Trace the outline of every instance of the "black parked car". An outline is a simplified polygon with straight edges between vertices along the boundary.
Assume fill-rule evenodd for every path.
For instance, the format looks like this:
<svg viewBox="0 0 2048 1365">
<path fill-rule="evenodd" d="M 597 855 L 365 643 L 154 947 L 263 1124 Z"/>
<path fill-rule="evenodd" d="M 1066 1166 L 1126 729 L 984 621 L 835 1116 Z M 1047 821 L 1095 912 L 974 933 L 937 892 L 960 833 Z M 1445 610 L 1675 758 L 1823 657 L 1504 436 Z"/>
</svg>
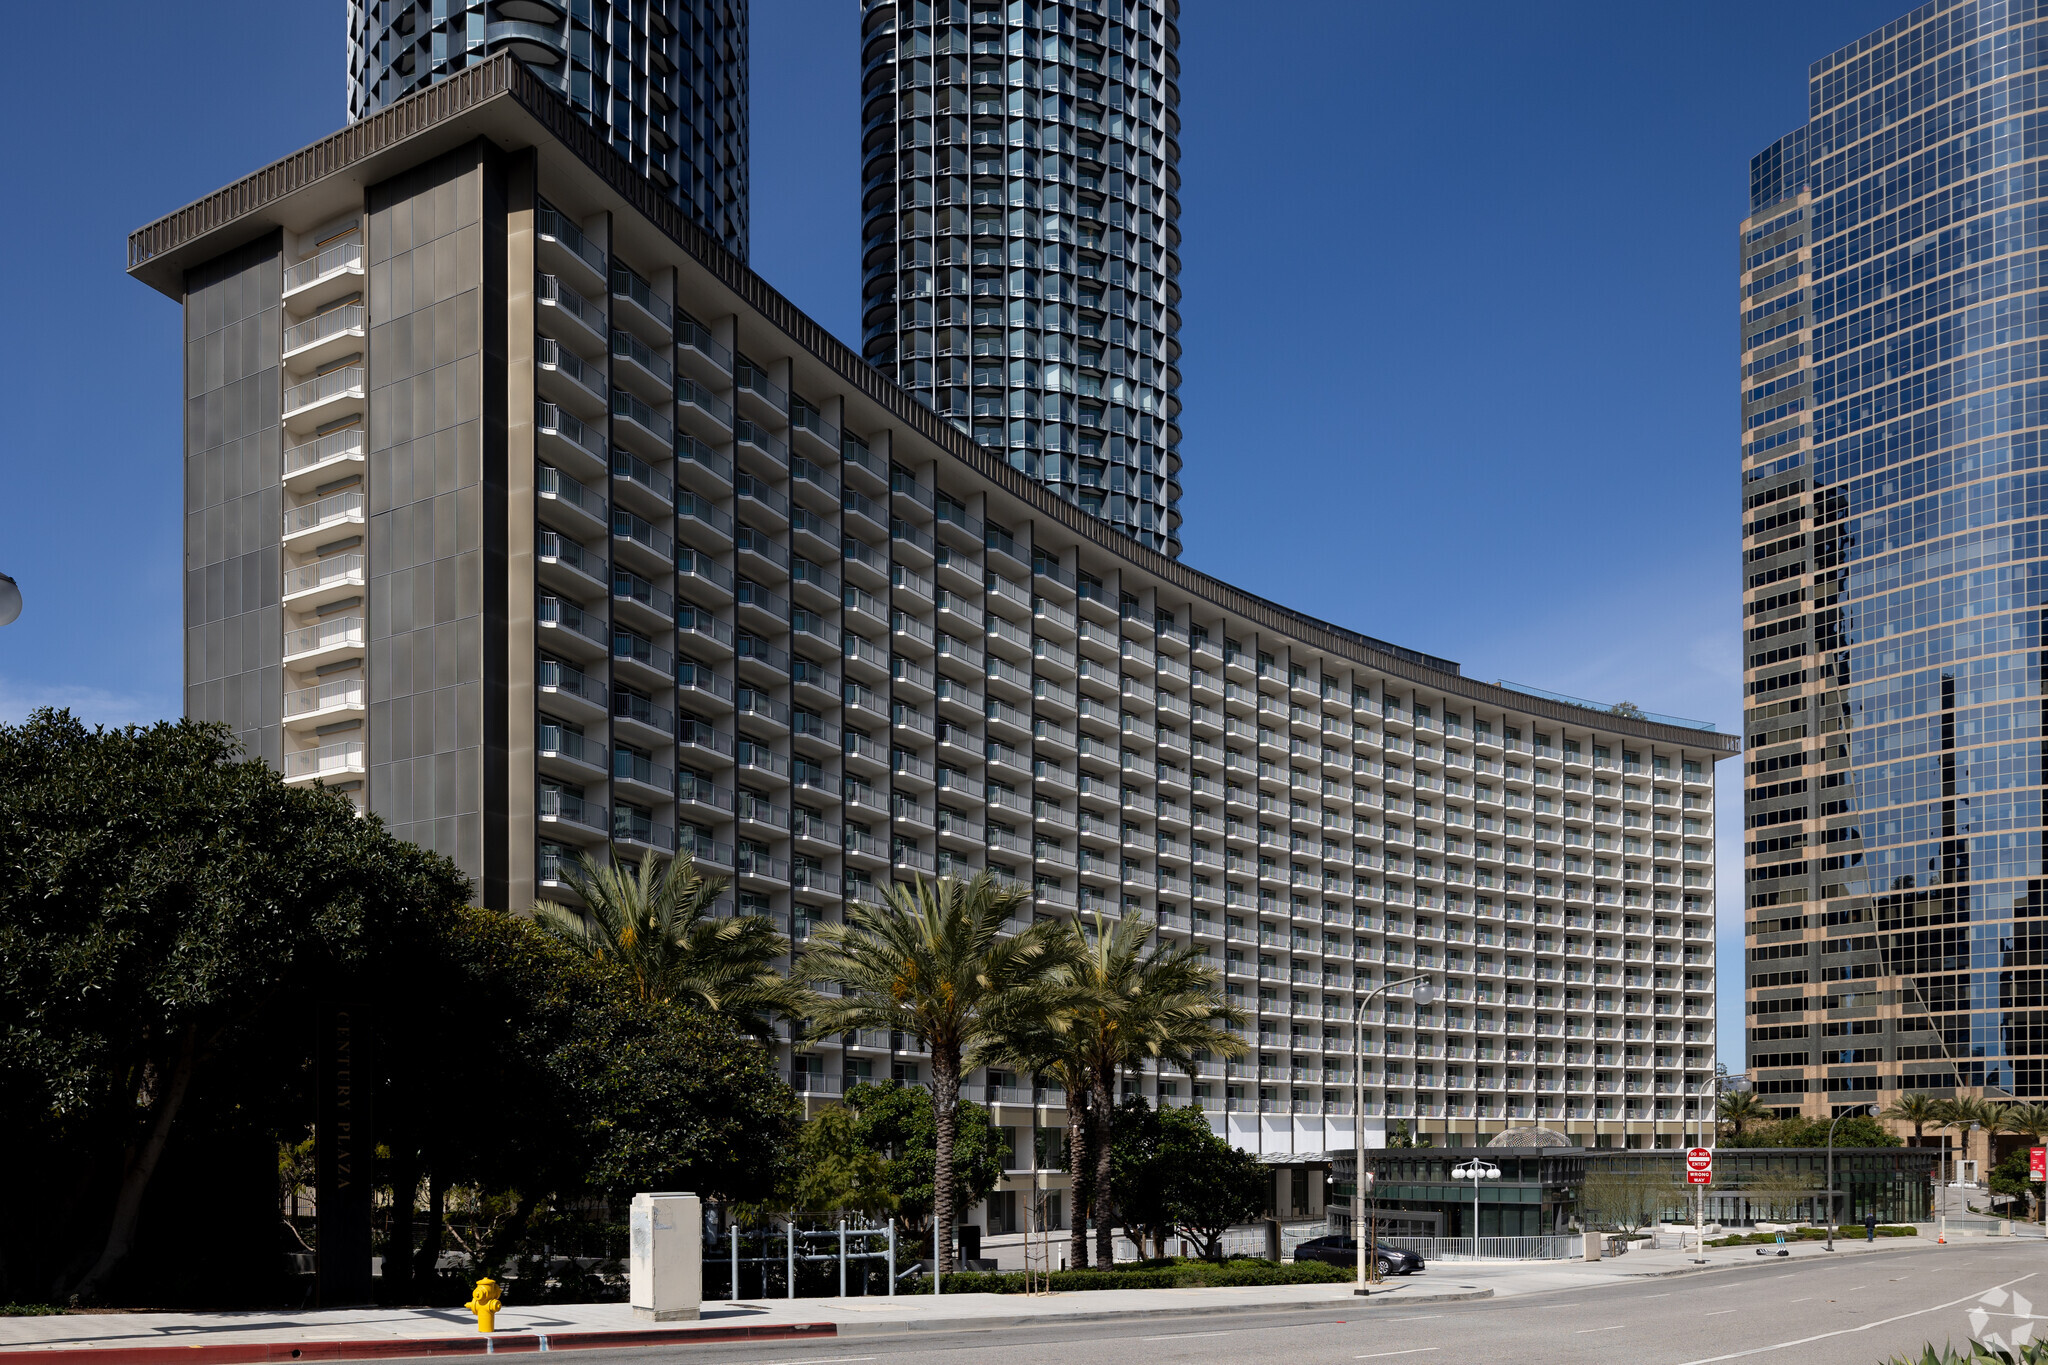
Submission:
<svg viewBox="0 0 2048 1365">
<path fill-rule="evenodd" d="M 1318 1261 L 1347 1268 L 1356 1267 L 1358 1244 L 1354 1238 L 1328 1235 L 1299 1243 L 1295 1248 L 1294 1259 L 1298 1261 Z M 1377 1244 L 1378 1267 L 1382 1275 L 1406 1275 L 1425 1269 L 1425 1259 L 1418 1253 L 1382 1241 Z"/>
</svg>

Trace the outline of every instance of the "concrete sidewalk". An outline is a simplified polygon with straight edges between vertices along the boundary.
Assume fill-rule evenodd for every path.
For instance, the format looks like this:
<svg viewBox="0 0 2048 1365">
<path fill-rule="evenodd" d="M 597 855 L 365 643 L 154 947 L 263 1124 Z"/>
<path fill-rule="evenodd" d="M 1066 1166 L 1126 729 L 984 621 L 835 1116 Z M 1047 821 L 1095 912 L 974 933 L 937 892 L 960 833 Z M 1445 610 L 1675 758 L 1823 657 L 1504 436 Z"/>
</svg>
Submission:
<svg viewBox="0 0 2048 1365">
<path fill-rule="evenodd" d="M 0 1320 L 0 1358 L 21 1355 L 56 1364 L 95 1357 L 137 1362 L 176 1360 L 196 1365 L 283 1359 L 361 1359 L 376 1356 L 454 1354 L 756 1339 L 874 1336 L 961 1328 L 1024 1327 L 1122 1318 L 1337 1311 L 1364 1314 L 1405 1305 L 1516 1297 L 1672 1276 L 1785 1266 L 1787 1261 L 1893 1252 L 1922 1256 L 1945 1251 L 1930 1238 L 1840 1241 L 1832 1254 L 1819 1243 L 1791 1244 L 1789 1257 L 1756 1256 L 1753 1248 L 1708 1249 L 1703 1267 L 1689 1251 L 1636 1251 L 1599 1262 L 1437 1262 L 1420 1275 L 1392 1280 L 1361 1301 L 1348 1284 L 1074 1292 L 1040 1296 L 975 1294 L 755 1300 L 707 1304 L 699 1324 L 639 1323 L 623 1303 L 506 1309 L 489 1344 L 476 1332 L 472 1316 L 459 1309 L 373 1309 L 294 1313 L 97 1313 Z"/>
</svg>

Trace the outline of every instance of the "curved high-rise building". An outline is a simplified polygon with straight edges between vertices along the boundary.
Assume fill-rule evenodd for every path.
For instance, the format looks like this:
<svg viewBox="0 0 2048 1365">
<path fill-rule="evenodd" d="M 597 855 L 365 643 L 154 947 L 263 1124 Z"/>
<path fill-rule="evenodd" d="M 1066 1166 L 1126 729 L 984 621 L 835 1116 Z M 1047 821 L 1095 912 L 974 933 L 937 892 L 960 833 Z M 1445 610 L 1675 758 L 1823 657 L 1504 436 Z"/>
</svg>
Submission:
<svg viewBox="0 0 2048 1365">
<path fill-rule="evenodd" d="M 863 0 L 863 350 L 867 359 L 1016 467 L 1142 543 L 1179 554 L 1177 0 L 1011 0 Z"/>
<path fill-rule="evenodd" d="M 1756 156 L 1739 244 L 1746 729 L 1749 1058 L 1756 1091 L 1781 1110 L 1825 1116 L 1908 1092 L 2048 1099 L 2048 1013 L 2043 1013 L 2042 731 L 2048 429 L 2047 183 L 2030 10 L 1937 0 L 1810 65 L 1807 122 Z"/>
<path fill-rule="evenodd" d="M 349 117 L 352 123 L 434 82 L 505 50 L 527 65 L 608 139 L 612 147 L 729 250 L 744 260 L 748 249 L 748 0 L 349 0 Z"/>
</svg>

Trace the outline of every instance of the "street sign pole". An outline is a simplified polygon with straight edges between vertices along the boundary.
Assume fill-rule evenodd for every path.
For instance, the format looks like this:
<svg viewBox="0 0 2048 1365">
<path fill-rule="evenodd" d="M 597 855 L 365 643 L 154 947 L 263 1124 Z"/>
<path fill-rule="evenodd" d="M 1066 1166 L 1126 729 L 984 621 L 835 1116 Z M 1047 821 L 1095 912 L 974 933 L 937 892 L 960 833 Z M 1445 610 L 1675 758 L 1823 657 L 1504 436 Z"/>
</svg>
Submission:
<svg viewBox="0 0 2048 1365">
<path fill-rule="evenodd" d="M 1711 1183 L 1713 1154 L 1711 1149 L 1704 1147 L 1693 1147 L 1686 1152 L 1686 1170 L 1688 1183 L 1695 1187 L 1696 1209 L 1696 1248 L 1699 1259 L 1704 1259 L 1704 1189 Z"/>
</svg>

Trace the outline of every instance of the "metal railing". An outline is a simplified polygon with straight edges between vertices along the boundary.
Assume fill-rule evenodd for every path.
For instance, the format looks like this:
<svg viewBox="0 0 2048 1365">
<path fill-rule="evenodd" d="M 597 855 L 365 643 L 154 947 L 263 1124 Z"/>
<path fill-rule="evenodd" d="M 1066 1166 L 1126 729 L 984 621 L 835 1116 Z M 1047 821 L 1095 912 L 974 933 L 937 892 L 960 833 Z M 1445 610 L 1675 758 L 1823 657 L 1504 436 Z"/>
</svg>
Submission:
<svg viewBox="0 0 2048 1365">
<path fill-rule="evenodd" d="M 1389 1236 L 1381 1239 L 1417 1253 L 1426 1261 L 1517 1260 L 1578 1260 L 1584 1253 L 1584 1237 L 1577 1234 L 1542 1236 L 1486 1237 L 1474 1238 L 1456 1238 Z"/>
</svg>

